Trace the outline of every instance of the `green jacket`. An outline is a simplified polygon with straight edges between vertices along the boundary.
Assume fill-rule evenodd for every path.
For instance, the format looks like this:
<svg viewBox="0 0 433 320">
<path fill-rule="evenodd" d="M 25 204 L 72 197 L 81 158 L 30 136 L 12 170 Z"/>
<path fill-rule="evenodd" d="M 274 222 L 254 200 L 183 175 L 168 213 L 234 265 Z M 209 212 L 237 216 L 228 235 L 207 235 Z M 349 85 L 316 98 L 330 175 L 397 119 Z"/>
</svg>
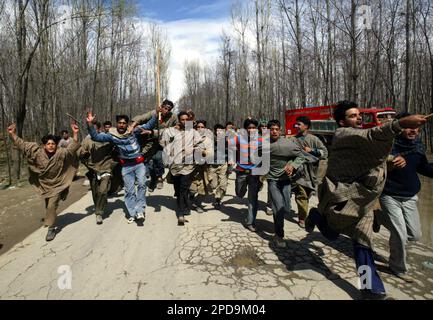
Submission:
<svg viewBox="0 0 433 320">
<path fill-rule="evenodd" d="M 270 169 L 266 179 L 271 180 L 287 180 L 291 178 L 286 174 L 284 169 L 288 164 L 292 166 L 297 171 L 303 164 L 305 160 L 301 150 L 300 146 L 292 140 L 287 139 L 281 136 L 276 142 L 271 140 L 270 147 Z"/>
</svg>

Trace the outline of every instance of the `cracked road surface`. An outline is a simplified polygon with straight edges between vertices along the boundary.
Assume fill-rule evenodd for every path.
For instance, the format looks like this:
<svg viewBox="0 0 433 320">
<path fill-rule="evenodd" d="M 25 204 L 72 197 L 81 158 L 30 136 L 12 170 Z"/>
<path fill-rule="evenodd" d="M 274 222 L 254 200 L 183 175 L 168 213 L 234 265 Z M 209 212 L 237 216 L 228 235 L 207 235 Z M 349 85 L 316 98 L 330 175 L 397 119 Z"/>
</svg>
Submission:
<svg viewBox="0 0 433 320">
<path fill-rule="evenodd" d="M 147 199 L 146 219 L 143 225 L 127 224 L 124 214 L 123 197 L 109 199 L 108 215 L 102 225 L 96 225 L 92 210 L 92 202 L 90 193 L 61 213 L 58 219 L 62 229 L 53 242 L 45 243 L 46 229 L 39 229 L 0 257 L 0 299 L 240 299 L 275 299 L 279 300 L 296 299 L 359 299 L 358 282 L 352 257 L 351 241 L 344 237 L 333 243 L 327 241 L 317 232 L 309 235 L 296 224 L 296 214 L 286 216 L 285 227 L 287 249 L 281 249 L 274 246 L 272 240 L 273 225 L 272 218 L 264 213 L 266 190 L 261 191 L 257 225 L 260 231 L 256 233 L 248 232 L 242 224 L 246 216 L 246 200 L 240 200 L 234 197 L 234 182 L 230 180 L 228 194 L 220 211 L 213 210 L 210 203 L 206 203 L 206 213 L 200 214 L 193 211 L 184 227 L 178 227 L 174 210 L 173 186 L 166 184 L 163 190 L 155 190 Z M 433 299 L 433 271 L 422 267 L 422 261 L 433 260 L 433 250 L 421 244 L 410 245 L 408 260 L 416 283 L 408 284 L 386 272 L 386 260 L 388 256 L 387 231 L 383 228 L 375 239 L 379 269 L 389 295 L 396 299 Z M 71 272 L 71 288 L 62 286 L 64 274 L 60 266 L 67 266 Z"/>
</svg>

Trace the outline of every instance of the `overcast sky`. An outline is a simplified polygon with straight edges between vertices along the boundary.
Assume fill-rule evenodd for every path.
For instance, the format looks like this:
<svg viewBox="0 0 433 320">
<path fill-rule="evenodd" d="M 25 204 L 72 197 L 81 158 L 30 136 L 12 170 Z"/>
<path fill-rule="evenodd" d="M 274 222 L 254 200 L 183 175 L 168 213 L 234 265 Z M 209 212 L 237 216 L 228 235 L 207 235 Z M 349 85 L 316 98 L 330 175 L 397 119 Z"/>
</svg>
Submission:
<svg viewBox="0 0 433 320">
<path fill-rule="evenodd" d="M 207 62 L 211 63 L 217 58 L 220 47 L 220 39 L 224 26 L 228 26 L 230 22 L 230 11 L 233 0 L 218 0 L 214 1 L 206 0 L 138 0 L 139 15 L 145 20 L 147 19 L 156 21 L 162 25 L 167 31 L 168 36 L 172 49 L 171 53 L 170 72 L 170 88 L 169 99 L 176 101 L 180 98 L 184 86 L 183 67 L 185 60 L 198 59 L 204 64 Z"/>
</svg>

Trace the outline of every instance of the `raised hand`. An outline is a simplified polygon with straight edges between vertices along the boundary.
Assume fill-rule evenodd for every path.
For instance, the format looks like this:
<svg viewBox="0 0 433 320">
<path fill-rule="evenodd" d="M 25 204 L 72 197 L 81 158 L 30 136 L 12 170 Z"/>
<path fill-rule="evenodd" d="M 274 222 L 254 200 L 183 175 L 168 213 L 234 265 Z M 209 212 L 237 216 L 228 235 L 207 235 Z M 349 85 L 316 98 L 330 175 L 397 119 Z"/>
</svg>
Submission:
<svg viewBox="0 0 433 320">
<path fill-rule="evenodd" d="M 89 124 L 93 123 L 94 119 L 95 121 L 96 115 L 92 114 L 92 113 L 93 112 L 89 111 L 87 113 L 87 117 L 86 119 Z"/>
<path fill-rule="evenodd" d="M 71 122 L 71 127 L 72 131 L 74 134 L 79 132 L 79 128 L 77 124 L 74 122 L 72 124 Z"/>
<path fill-rule="evenodd" d="M 16 125 L 17 124 L 13 123 L 12 124 L 8 126 L 7 130 L 10 135 L 12 135 L 16 134 Z"/>
</svg>

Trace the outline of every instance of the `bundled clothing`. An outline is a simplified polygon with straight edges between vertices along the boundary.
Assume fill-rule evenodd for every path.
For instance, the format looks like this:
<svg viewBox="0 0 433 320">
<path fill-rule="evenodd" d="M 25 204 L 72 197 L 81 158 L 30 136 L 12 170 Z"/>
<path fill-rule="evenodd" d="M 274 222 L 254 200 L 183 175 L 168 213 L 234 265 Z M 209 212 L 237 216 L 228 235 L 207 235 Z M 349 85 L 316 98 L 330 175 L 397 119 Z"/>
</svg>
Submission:
<svg viewBox="0 0 433 320">
<path fill-rule="evenodd" d="M 73 140 L 67 148 L 57 148 L 56 152 L 50 157 L 42 146 L 32 142 L 26 142 L 18 136 L 14 142 L 18 149 L 22 151 L 24 156 L 27 160 L 29 172 L 29 182 L 39 191 L 41 196 L 45 201 L 46 213 L 45 220 L 45 225 L 50 227 L 54 225 L 57 215 L 57 211 L 60 200 L 65 200 L 67 196 L 69 188 L 78 169 L 79 163 L 76 153 L 81 145 Z"/>
<path fill-rule="evenodd" d="M 428 163 L 425 152 L 425 148 L 420 139 L 410 140 L 400 136 L 395 139 L 391 155 L 404 157 L 407 165 L 403 168 L 390 168 L 382 195 L 381 194 L 380 201 L 382 212 L 376 216 L 379 224 L 383 224 L 390 232 L 389 244 L 390 250 L 389 266 L 394 273 L 398 274 L 406 274 L 408 270 L 406 259 L 406 245 L 408 241 L 418 241 L 421 237 L 421 232 L 420 219 L 417 205 L 418 199 L 417 195 L 420 190 L 421 185 L 418 174 L 433 178 L 433 163 Z"/>
</svg>

